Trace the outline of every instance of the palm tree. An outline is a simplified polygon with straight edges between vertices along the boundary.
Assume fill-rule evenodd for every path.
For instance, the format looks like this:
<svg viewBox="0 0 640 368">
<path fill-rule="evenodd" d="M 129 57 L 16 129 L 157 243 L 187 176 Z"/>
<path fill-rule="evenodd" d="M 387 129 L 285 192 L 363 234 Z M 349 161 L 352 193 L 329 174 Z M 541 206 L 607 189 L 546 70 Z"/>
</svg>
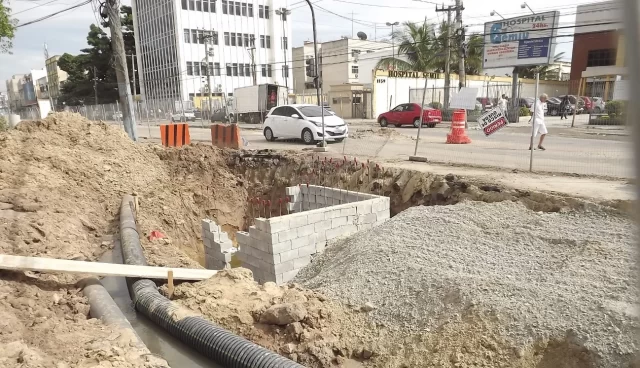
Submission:
<svg viewBox="0 0 640 368">
<path fill-rule="evenodd" d="M 398 43 L 396 57 L 389 57 L 381 59 L 376 66 L 377 69 L 387 69 L 392 66 L 397 70 L 430 71 L 436 69 L 436 58 L 440 49 L 439 42 L 434 26 L 426 22 L 419 24 L 409 22 L 405 22 L 402 28 L 394 31 L 391 37 Z M 407 60 L 399 59 L 397 55 L 405 55 Z"/>
<path fill-rule="evenodd" d="M 537 66 L 517 67 L 514 68 L 514 73 L 517 72 L 521 78 L 535 79 L 536 70 L 539 70 L 539 80 L 546 80 L 556 74 L 558 67 L 554 68 L 550 65 L 545 65 L 538 68 Z M 553 63 L 559 62 L 563 58 L 565 53 L 562 52 L 555 55 L 553 59 Z"/>
</svg>

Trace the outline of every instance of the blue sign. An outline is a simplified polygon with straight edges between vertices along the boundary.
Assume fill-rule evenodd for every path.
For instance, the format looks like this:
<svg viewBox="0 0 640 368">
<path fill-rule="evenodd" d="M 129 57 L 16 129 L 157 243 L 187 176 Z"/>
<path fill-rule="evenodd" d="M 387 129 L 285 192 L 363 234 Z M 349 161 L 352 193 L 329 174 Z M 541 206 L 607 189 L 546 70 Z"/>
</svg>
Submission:
<svg viewBox="0 0 640 368">
<path fill-rule="evenodd" d="M 549 55 L 550 42 L 550 38 L 546 37 L 547 38 L 540 38 L 528 39 L 520 40 L 518 48 L 518 59 L 541 58 L 547 58 Z"/>
</svg>

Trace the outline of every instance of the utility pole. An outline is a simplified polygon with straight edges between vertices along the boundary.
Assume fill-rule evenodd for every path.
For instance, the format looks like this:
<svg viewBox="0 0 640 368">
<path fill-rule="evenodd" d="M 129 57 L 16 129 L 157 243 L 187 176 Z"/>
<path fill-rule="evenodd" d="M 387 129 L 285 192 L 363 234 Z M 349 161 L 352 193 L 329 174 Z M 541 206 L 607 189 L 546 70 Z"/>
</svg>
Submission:
<svg viewBox="0 0 640 368">
<path fill-rule="evenodd" d="M 459 57 L 458 63 L 459 65 L 459 90 L 466 85 L 466 79 L 465 60 L 467 51 L 465 41 L 465 30 L 462 21 L 462 11 L 465 10 L 461 0 L 456 0 L 456 7 L 455 5 L 456 13 L 456 34 L 458 35 Z"/>
<path fill-rule="evenodd" d="M 317 31 L 316 27 L 315 12 L 311 0 L 305 0 L 310 8 L 312 19 L 313 42 L 314 44 L 314 67 L 316 75 L 314 79 L 316 89 L 317 99 L 318 104 L 321 108 L 322 138 L 321 147 L 326 147 L 326 141 L 324 111 L 324 103 L 321 97 L 322 95 L 322 79 L 320 70 L 318 49 L 317 38 Z"/>
<path fill-rule="evenodd" d="M 128 71 L 122 31 L 121 21 L 119 12 L 120 8 L 119 0 L 108 0 L 104 6 L 107 12 L 111 34 L 111 40 L 114 57 L 114 64 L 118 86 L 119 99 L 122 106 L 123 120 L 124 129 L 130 138 L 134 141 L 138 141 L 136 126 L 135 116 L 133 108 L 133 101 L 129 84 Z"/>
<path fill-rule="evenodd" d="M 132 55 L 127 55 L 131 57 L 132 73 L 132 87 L 131 87 L 134 100 L 137 92 L 136 88 L 136 84 L 135 71 L 136 73 L 135 66 L 135 62 L 134 60 L 135 54 L 130 54 Z"/>
<path fill-rule="evenodd" d="M 447 17 L 445 41 L 445 78 L 444 109 L 449 109 L 450 91 L 450 74 L 451 52 L 450 48 L 451 30 L 451 12 L 456 8 L 453 6 L 449 6 L 446 8 L 436 8 L 436 12 L 447 12 Z"/>
<path fill-rule="evenodd" d="M 285 8 L 280 9 L 276 10 L 276 14 L 281 16 L 283 29 L 283 35 L 282 42 L 284 57 L 284 74 L 283 76 L 285 81 L 285 85 L 287 92 L 287 97 L 289 93 L 288 81 L 289 68 L 287 62 L 288 45 L 290 40 L 287 36 L 285 24 L 287 20 L 287 16 L 291 14 L 291 11 Z M 286 38 L 286 43 L 285 41 Z M 288 101 L 288 96 L 287 99 Z"/>
<path fill-rule="evenodd" d="M 248 50 L 250 54 L 251 59 L 253 82 L 254 87 L 256 84 L 257 86 L 257 76 L 256 72 L 255 55 L 255 45 L 252 45 Z"/>
<path fill-rule="evenodd" d="M 97 75 L 97 70 L 95 66 L 93 68 L 93 76 L 94 86 L 93 84 L 94 91 L 95 105 L 98 105 L 98 97 L 97 84 L 98 80 Z"/>
</svg>

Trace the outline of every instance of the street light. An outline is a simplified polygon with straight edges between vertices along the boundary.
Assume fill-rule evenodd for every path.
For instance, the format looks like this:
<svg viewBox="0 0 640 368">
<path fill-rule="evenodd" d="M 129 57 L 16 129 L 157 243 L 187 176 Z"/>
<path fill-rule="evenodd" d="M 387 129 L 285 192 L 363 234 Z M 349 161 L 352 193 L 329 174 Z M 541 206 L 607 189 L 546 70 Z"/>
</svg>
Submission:
<svg viewBox="0 0 640 368">
<path fill-rule="evenodd" d="M 288 101 L 288 92 L 289 94 L 288 85 L 288 79 L 289 69 L 287 63 L 287 58 L 288 44 L 289 42 L 288 37 L 285 36 L 287 34 L 285 30 L 285 23 L 287 19 L 287 16 L 291 14 L 291 11 L 285 8 L 281 8 L 274 11 L 277 15 L 281 16 L 282 22 L 283 32 L 283 36 L 282 43 L 283 41 L 284 64 L 285 69 L 283 73 L 285 81 L 285 85 L 287 92 L 287 103 Z M 287 41 L 285 45 L 285 37 Z"/>
<path fill-rule="evenodd" d="M 528 8 L 531 12 L 531 13 L 535 15 L 536 14 L 526 2 L 524 2 L 521 4 L 521 8 L 523 9 Z"/>
<path fill-rule="evenodd" d="M 395 45 L 394 26 L 395 26 L 399 25 L 399 21 L 394 21 L 396 22 L 387 22 L 386 25 L 391 27 L 392 33 L 391 31 L 392 45 L 392 49 L 393 69 L 395 72 L 396 68 L 395 49 Z M 394 92 L 394 100 L 395 98 L 397 103 L 397 78 L 394 82 L 395 91 Z"/>
<path fill-rule="evenodd" d="M 490 16 L 494 16 L 497 15 L 501 17 L 502 19 L 506 19 L 503 16 L 496 11 L 494 10 L 493 9 L 490 13 Z"/>
</svg>

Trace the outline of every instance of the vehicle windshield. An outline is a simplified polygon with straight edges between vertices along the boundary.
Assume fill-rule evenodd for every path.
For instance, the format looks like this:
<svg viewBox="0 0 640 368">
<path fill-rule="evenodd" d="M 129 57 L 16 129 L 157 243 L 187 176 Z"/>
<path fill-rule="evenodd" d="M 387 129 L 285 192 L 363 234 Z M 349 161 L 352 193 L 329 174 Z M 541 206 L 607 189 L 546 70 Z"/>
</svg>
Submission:
<svg viewBox="0 0 640 368">
<path fill-rule="evenodd" d="M 305 106 L 303 107 L 298 107 L 298 108 L 303 115 L 307 117 L 321 117 L 322 115 L 322 109 L 318 106 Z M 324 110 L 324 115 L 327 116 L 333 115 L 326 107 Z"/>
</svg>

